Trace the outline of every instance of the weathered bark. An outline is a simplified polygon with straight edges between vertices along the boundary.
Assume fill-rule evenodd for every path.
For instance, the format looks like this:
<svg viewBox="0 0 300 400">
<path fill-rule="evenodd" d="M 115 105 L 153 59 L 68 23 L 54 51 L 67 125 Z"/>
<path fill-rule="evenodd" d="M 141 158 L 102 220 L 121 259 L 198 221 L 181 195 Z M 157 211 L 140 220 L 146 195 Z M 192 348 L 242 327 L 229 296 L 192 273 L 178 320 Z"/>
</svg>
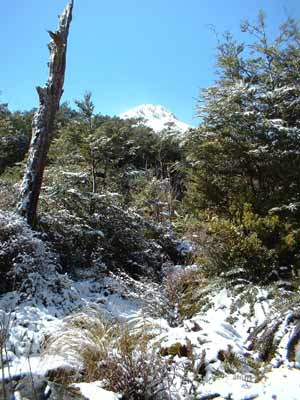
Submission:
<svg viewBox="0 0 300 400">
<path fill-rule="evenodd" d="M 54 32 L 49 31 L 51 40 L 48 46 L 50 52 L 49 71 L 48 81 L 45 86 L 36 88 L 39 96 L 39 106 L 33 118 L 32 131 L 32 136 L 27 165 L 22 184 L 20 194 L 20 200 L 17 208 L 17 212 L 26 219 L 31 226 L 35 224 L 37 208 L 42 182 L 48 152 L 52 138 L 54 121 L 55 117 L 63 91 L 66 63 L 67 42 L 70 24 L 72 19 L 73 0 L 71 0 L 59 18 L 59 23 L 58 30 Z"/>
<path fill-rule="evenodd" d="M 94 155 L 93 156 L 93 151 L 91 151 L 91 159 L 92 157 L 91 165 L 92 181 L 92 192 L 95 193 L 97 192 L 96 177 L 96 169 Z"/>
</svg>

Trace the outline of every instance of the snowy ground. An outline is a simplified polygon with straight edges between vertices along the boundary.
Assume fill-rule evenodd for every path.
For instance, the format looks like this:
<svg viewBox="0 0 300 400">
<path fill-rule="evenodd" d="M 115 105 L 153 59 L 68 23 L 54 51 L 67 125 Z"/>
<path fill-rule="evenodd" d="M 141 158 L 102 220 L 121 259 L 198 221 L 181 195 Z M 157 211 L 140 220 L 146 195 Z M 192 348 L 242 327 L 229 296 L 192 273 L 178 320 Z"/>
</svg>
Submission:
<svg viewBox="0 0 300 400">
<path fill-rule="evenodd" d="M 278 350 L 270 363 L 258 366 L 258 371 L 261 377 L 259 381 L 252 371 L 248 372 L 246 365 L 242 373 L 226 370 L 219 354 L 232 354 L 243 359 L 248 352 L 247 343 L 250 332 L 259 325 L 273 312 L 272 305 L 273 300 L 268 299 L 267 291 L 256 289 L 256 300 L 252 310 L 248 302 L 234 310 L 233 305 L 235 300 L 225 288 L 212 295 L 210 308 L 204 313 L 199 313 L 192 318 L 185 320 L 178 327 L 171 327 L 165 317 L 155 318 L 145 317 L 144 311 L 146 292 L 151 292 L 151 286 L 144 290 L 144 299 L 124 284 L 112 276 L 107 276 L 101 282 L 90 277 L 75 281 L 69 281 L 61 295 L 47 291 L 47 306 L 33 298 L 22 302 L 17 293 L 7 293 L 0 298 L 0 313 L 2 325 L 9 326 L 9 335 L 4 353 L 6 364 L 4 371 L 6 378 L 28 372 L 35 374 L 46 374 L 47 370 L 59 367 L 74 367 L 71 359 L 42 354 L 44 341 L 47 337 L 61 328 L 63 318 L 77 311 L 92 308 L 98 310 L 109 318 L 113 317 L 127 321 L 145 318 L 155 327 L 162 348 L 169 349 L 176 344 L 192 348 L 193 358 L 193 366 L 186 356 L 176 354 L 173 358 L 176 374 L 170 399 L 187 399 L 200 398 L 205 395 L 219 394 L 218 398 L 239 400 L 256 398 L 268 400 L 275 399 L 283 399 L 288 400 L 299 399 L 300 387 L 300 370 L 298 361 L 292 364 L 286 361 L 286 345 L 293 329 L 284 325 L 278 333 Z M 104 391 L 98 381 L 92 384 L 85 383 L 77 384 L 83 395 L 90 399 L 116 400 L 118 395 Z M 200 379 L 192 372 L 198 369 L 204 356 L 205 375 Z M 296 358 L 300 363 L 299 353 Z"/>
<path fill-rule="evenodd" d="M 82 309 L 92 307 L 97 309 L 108 316 L 121 318 L 126 320 L 135 317 L 138 313 L 141 307 L 136 300 L 132 299 L 124 300 L 117 291 L 119 287 L 118 283 L 113 281 L 111 278 L 106 278 L 101 284 L 94 280 L 74 281 L 69 288 L 71 295 L 64 301 L 62 297 L 61 302 L 54 306 L 51 297 L 55 297 L 58 295 L 48 292 L 48 299 L 50 306 L 46 307 L 33 299 L 18 304 L 19 296 L 16 292 L 8 293 L 0 298 L 0 315 L 4 325 L 8 325 L 10 334 L 8 339 L 6 356 L 7 360 L 11 361 L 9 371 L 6 369 L 7 373 L 15 375 L 27 372 L 31 366 L 32 372 L 46 372 L 53 363 L 57 364 L 61 363 L 61 360 L 49 360 L 49 364 L 39 357 L 42 350 L 45 337 L 56 331 L 61 327 L 63 318 Z M 29 367 L 28 358 L 31 364 Z"/>
</svg>

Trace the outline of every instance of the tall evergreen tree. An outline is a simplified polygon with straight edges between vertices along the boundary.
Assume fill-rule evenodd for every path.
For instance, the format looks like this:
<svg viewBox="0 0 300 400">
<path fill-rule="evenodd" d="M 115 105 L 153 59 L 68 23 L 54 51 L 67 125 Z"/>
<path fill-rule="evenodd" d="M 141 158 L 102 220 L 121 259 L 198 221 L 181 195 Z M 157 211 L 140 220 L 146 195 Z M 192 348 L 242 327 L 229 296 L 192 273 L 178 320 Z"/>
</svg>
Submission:
<svg viewBox="0 0 300 400">
<path fill-rule="evenodd" d="M 264 14 L 260 13 L 257 23 L 253 25 L 246 21 L 242 26 L 242 30 L 249 35 L 250 44 L 246 45 L 235 41 L 230 34 L 225 34 L 225 42 L 219 45 L 217 58 L 220 78 L 215 85 L 203 90 L 198 105 L 198 114 L 203 120 L 202 126 L 190 139 L 189 156 L 194 165 L 192 180 L 195 189 L 194 193 L 200 207 L 215 207 L 228 212 L 231 202 L 251 202 L 257 212 L 264 214 L 271 208 L 291 204 L 299 201 L 300 187 L 300 74 L 300 35 L 298 23 L 292 19 L 288 19 L 280 28 L 278 37 L 272 42 L 267 38 Z"/>
<path fill-rule="evenodd" d="M 201 261 L 207 268 L 208 273 L 219 274 L 223 272 L 232 277 L 261 282 L 276 277 L 283 267 L 290 272 L 300 267 L 300 101 L 300 34 L 298 22 L 290 18 L 279 28 L 279 35 L 271 42 L 267 35 L 264 14 L 260 13 L 257 23 L 251 24 L 247 21 L 242 24 L 242 30 L 247 36 L 249 44 L 239 43 L 229 34 L 225 34 L 225 41 L 219 45 L 217 59 L 219 78 L 214 85 L 202 91 L 198 104 L 198 114 L 203 120 L 200 129 L 191 133 L 187 145 L 187 156 L 191 166 L 189 174 L 189 191 L 185 199 L 202 232 L 198 237 L 203 237 Z"/>
</svg>

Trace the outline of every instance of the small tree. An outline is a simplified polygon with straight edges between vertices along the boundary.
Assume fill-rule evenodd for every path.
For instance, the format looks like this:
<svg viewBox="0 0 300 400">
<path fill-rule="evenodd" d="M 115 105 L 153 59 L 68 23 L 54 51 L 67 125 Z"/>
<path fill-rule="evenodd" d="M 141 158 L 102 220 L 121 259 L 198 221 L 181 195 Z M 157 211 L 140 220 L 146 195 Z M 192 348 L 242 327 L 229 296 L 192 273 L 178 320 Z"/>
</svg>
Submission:
<svg viewBox="0 0 300 400">
<path fill-rule="evenodd" d="M 94 115 L 94 105 L 92 101 L 92 92 L 85 92 L 83 100 L 75 100 L 75 104 L 76 104 L 79 110 L 79 114 L 82 121 L 84 125 L 85 130 L 86 130 L 83 144 L 82 149 L 85 154 L 85 158 L 89 161 L 91 171 L 92 179 L 92 192 L 95 193 L 97 192 L 96 179 L 96 167 L 95 150 L 91 143 L 92 138 L 94 131 L 93 117 Z"/>
<path fill-rule="evenodd" d="M 73 0 L 71 0 L 61 15 L 59 21 L 59 26 L 56 32 L 49 31 L 51 40 L 48 46 L 50 51 L 49 74 L 48 81 L 44 87 L 37 87 L 37 91 L 39 96 L 39 106 L 33 119 L 32 136 L 27 165 L 21 188 L 20 197 L 20 201 L 17 210 L 20 215 L 24 217 L 32 227 L 35 223 L 37 207 L 40 193 L 47 156 L 52 138 L 55 117 L 63 91 L 66 63 L 67 42 L 70 24 L 72 19 Z"/>
</svg>

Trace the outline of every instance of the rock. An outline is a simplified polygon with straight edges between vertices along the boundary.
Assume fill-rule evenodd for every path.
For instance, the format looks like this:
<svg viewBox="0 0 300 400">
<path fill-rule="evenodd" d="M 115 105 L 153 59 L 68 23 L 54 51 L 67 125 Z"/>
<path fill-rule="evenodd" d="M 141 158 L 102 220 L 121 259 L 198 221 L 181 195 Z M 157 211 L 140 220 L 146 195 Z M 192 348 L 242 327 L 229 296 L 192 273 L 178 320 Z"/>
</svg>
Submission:
<svg viewBox="0 0 300 400">
<path fill-rule="evenodd" d="M 34 375 L 28 375 L 19 380 L 19 381 L 15 388 L 15 392 L 18 392 L 21 397 L 21 399 L 27 399 L 42 400 L 46 399 L 45 394 L 46 388 L 48 383 L 47 380 L 42 377 L 41 377 Z"/>
<path fill-rule="evenodd" d="M 50 394 L 47 398 L 47 400 L 86 400 L 88 399 L 81 394 L 79 389 L 73 388 L 67 388 L 62 385 L 51 382 L 51 384 L 49 381 Z"/>
<path fill-rule="evenodd" d="M 222 361 L 223 362 L 224 362 L 226 358 L 226 353 L 228 353 L 224 350 L 219 350 L 217 356 L 218 360 Z"/>
<path fill-rule="evenodd" d="M 193 323 L 193 327 L 191 329 L 192 332 L 198 332 L 202 330 L 202 329 L 198 323 L 194 321 Z"/>
<path fill-rule="evenodd" d="M 22 377 L 17 381 L 13 381 L 5 383 L 5 389 L 0 381 L 0 399 L 11 400 L 88 400 L 80 392 L 80 390 L 75 388 L 68 388 L 61 385 L 49 381 L 44 377 L 33 375 L 27 375 Z"/>
</svg>

